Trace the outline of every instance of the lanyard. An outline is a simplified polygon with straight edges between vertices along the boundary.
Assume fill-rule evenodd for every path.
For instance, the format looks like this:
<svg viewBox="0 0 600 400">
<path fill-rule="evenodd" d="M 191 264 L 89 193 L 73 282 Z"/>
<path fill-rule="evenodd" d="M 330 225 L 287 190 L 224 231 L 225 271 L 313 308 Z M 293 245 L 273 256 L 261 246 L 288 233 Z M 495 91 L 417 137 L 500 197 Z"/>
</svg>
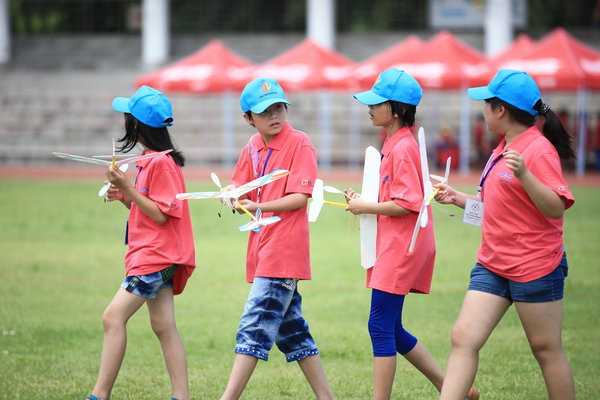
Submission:
<svg viewBox="0 0 600 400">
<path fill-rule="evenodd" d="M 478 193 L 479 193 L 482 200 L 483 200 L 482 189 L 485 182 L 490 172 L 497 163 L 503 158 L 503 154 L 500 154 L 494 161 L 493 158 L 493 153 L 492 155 L 488 161 L 485 168 L 484 168 L 478 189 Z"/>
<path fill-rule="evenodd" d="M 269 148 L 269 151 L 265 159 L 263 166 L 262 172 L 260 176 L 261 177 L 265 175 L 267 164 L 269 160 L 273 150 L 272 148 Z M 260 202 L 260 198 L 262 186 L 258 188 L 257 195 L 257 202 Z"/>
</svg>

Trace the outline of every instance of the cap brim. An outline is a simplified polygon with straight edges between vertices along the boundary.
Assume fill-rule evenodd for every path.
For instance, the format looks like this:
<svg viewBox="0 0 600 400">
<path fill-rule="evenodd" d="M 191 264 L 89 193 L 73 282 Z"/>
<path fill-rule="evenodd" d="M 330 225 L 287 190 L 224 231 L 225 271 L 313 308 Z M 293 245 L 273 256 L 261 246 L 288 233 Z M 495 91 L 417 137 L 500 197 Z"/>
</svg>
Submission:
<svg viewBox="0 0 600 400">
<path fill-rule="evenodd" d="M 263 112 L 270 106 L 277 103 L 284 103 L 289 105 L 293 105 L 291 103 L 284 98 L 270 98 L 268 99 L 263 101 L 250 108 L 250 112 L 251 111 L 256 114 L 259 114 Z"/>
<path fill-rule="evenodd" d="M 496 97 L 488 88 L 489 87 L 486 86 L 482 87 L 468 88 L 467 93 L 470 98 L 474 100 L 486 100 L 491 98 Z"/>
<path fill-rule="evenodd" d="M 117 97 L 113 100 L 112 105 L 112 107 L 117 111 L 124 113 L 130 113 L 129 104 L 128 104 L 130 99 L 128 98 L 121 97 Z"/>
<path fill-rule="evenodd" d="M 362 92 L 355 95 L 354 96 L 358 101 L 366 105 L 374 105 L 378 104 L 383 103 L 389 100 L 377 94 L 370 90 L 368 91 Z"/>
</svg>

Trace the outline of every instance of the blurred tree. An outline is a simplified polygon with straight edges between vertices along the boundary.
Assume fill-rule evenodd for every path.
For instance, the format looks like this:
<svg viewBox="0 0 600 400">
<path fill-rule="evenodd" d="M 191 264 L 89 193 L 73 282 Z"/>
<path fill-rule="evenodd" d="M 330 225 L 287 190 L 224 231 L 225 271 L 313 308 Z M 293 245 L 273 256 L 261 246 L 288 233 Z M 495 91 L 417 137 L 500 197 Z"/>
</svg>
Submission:
<svg viewBox="0 0 600 400">
<path fill-rule="evenodd" d="M 306 28 L 306 0 L 230 0 L 226 1 L 202 0 L 170 0 L 170 12 L 172 32 L 180 34 L 191 34 L 205 32 L 304 32 Z M 139 7 L 143 0 L 10 0 L 11 28 L 16 35 L 39 34 L 90 33 L 128 33 L 132 25 L 127 23 L 133 7 Z M 338 32 L 406 31 L 427 29 L 428 1 L 422 0 L 336 0 L 336 23 Z M 571 27 L 591 27 L 597 0 L 528 0 L 529 30 L 548 30 L 556 26 Z"/>
</svg>

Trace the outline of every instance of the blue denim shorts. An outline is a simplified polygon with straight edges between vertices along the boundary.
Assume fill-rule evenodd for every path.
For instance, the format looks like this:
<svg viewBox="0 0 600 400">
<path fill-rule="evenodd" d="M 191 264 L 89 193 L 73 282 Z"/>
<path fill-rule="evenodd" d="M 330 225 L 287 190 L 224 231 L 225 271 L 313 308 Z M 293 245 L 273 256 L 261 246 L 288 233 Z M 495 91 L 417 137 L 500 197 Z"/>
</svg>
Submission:
<svg viewBox="0 0 600 400">
<path fill-rule="evenodd" d="M 308 325 L 302 315 L 301 302 L 301 295 L 297 292 L 297 279 L 290 279 L 255 277 L 246 303 L 237 334 L 235 353 L 250 355 L 266 361 L 274 342 L 285 355 L 288 362 L 297 361 L 309 356 L 319 354 L 318 349 L 309 331 Z"/>
<path fill-rule="evenodd" d="M 160 290 L 164 288 L 173 288 L 173 276 L 177 268 L 176 264 L 157 272 L 146 275 L 127 276 L 120 287 L 131 293 L 147 298 L 155 298 Z"/>
<path fill-rule="evenodd" d="M 509 280 L 490 271 L 480 264 L 478 262 L 471 272 L 471 280 L 468 289 L 490 293 L 507 299 L 512 302 L 519 302 L 538 303 L 555 301 L 563 299 L 564 293 L 564 280 L 568 273 L 568 265 L 565 253 L 558 267 L 553 271 L 547 275 L 532 281 L 526 282 L 517 282 Z"/>
</svg>

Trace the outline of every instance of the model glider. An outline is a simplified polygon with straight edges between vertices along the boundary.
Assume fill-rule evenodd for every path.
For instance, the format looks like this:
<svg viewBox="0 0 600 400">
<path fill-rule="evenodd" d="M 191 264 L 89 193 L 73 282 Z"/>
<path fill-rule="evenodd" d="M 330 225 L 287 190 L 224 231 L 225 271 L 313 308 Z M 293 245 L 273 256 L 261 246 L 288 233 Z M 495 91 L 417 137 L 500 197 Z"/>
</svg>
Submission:
<svg viewBox="0 0 600 400">
<path fill-rule="evenodd" d="M 426 227 L 428 223 L 428 213 L 427 208 L 439 191 L 439 187 L 434 189 L 430 179 L 430 177 L 440 181 L 440 183 L 445 184 L 448 182 L 451 162 L 451 157 L 447 158 L 446 165 L 445 174 L 443 178 L 438 176 L 432 175 L 430 176 L 429 171 L 426 147 L 424 131 L 423 128 L 420 128 L 418 134 L 419 147 L 423 185 L 423 201 L 415 225 L 409 248 L 409 252 L 413 251 L 418 235 L 419 230 Z"/>
<path fill-rule="evenodd" d="M 113 154 L 109 156 L 97 156 L 87 157 L 65 153 L 59 152 L 53 152 L 52 154 L 60 158 L 91 164 L 100 165 L 106 167 L 112 166 L 114 168 L 118 168 L 124 172 L 128 169 L 128 164 L 136 162 L 145 159 L 152 158 L 159 155 L 166 154 L 172 151 L 171 149 L 160 152 L 154 152 L 141 155 L 132 156 L 130 155 L 115 155 L 115 144 L 113 138 Z M 99 196 L 104 196 L 110 187 L 110 183 L 106 183 L 100 190 L 98 193 Z"/>
<path fill-rule="evenodd" d="M 326 204 L 343 207 L 347 207 L 347 204 L 328 201 L 324 200 L 324 191 L 335 193 L 339 193 L 344 194 L 341 190 L 330 186 L 324 186 L 324 183 L 322 179 L 316 179 L 313 187 L 312 196 L 312 200 L 309 207 L 308 218 L 308 222 L 315 222 L 317 219 L 324 204 Z"/>
<path fill-rule="evenodd" d="M 200 192 L 178 193 L 175 198 L 183 200 L 216 198 L 225 200 L 226 203 L 232 207 L 237 206 L 248 215 L 251 217 L 252 221 L 238 228 L 242 231 L 251 230 L 256 232 L 260 232 L 260 225 L 267 225 L 279 221 L 280 217 L 269 217 L 260 219 L 250 212 L 237 201 L 239 197 L 253 190 L 258 189 L 262 186 L 284 177 L 288 175 L 290 171 L 281 169 L 268 174 L 230 190 L 225 191 L 222 186 L 216 174 L 212 173 L 211 177 L 213 181 L 220 189 L 220 191 L 210 192 Z M 257 210 L 257 215 L 262 215 L 261 211 Z"/>
<path fill-rule="evenodd" d="M 269 225 L 273 223 L 277 222 L 281 220 L 281 218 L 277 216 L 266 217 L 262 217 L 262 211 L 258 208 L 254 216 L 248 212 L 252 219 L 251 221 L 237 228 L 241 231 L 247 231 L 251 230 L 258 233 L 260 232 L 261 226 L 265 225 Z"/>
<path fill-rule="evenodd" d="M 379 152 L 376 148 L 369 146 L 365 152 L 365 158 L 363 176 L 361 197 L 366 201 L 376 203 L 379 199 L 380 168 L 381 162 L 381 156 Z M 370 268 L 375 264 L 376 256 L 377 220 L 377 215 L 371 214 L 360 214 L 360 233 L 361 255 L 361 266 L 366 269 Z"/>
</svg>

